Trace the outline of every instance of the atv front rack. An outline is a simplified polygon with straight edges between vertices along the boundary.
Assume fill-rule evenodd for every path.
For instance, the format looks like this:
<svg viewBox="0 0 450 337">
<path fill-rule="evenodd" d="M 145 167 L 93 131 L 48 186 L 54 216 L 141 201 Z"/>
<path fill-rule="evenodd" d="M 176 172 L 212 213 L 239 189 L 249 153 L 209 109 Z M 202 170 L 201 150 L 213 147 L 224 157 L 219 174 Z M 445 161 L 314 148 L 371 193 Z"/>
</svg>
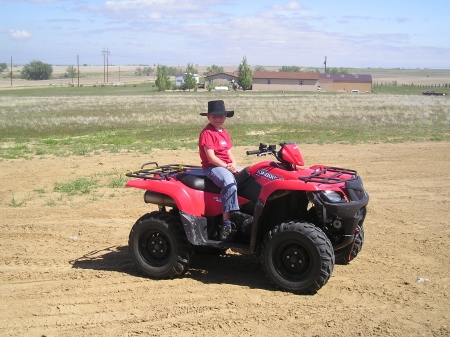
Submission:
<svg viewBox="0 0 450 337">
<path fill-rule="evenodd" d="M 128 177 L 145 179 L 160 180 L 168 180 L 170 175 L 179 173 L 184 172 L 188 170 L 199 169 L 203 168 L 200 166 L 189 165 L 179 164 L 171 164 L 159 166 L 156 162 L 149 162 L 142 165 L 140 170 L 131 171 L 124 174 Z M 150 165 L 156 165 L 151 167 L 145 168 Z"/>
<path fill-rule="evenodd" d="M 355 170 L 340 168 L 336 167 L 320 166 L 315 167 L 311 167 L 311 169 L 315 169 L 314 173 L 309 176 L 303 177 L 299 177 L 299 179 L 304 181 L 308 183 L 309 182 L 325 184 L 333 184 L 342 183 L 347 181 L 356 180 L 358 177 L 357 171 Z M 342 176 L 347 175 L 347 178 Z M 348 178 L 349 174 L 352 177 Z"/>
</svg>

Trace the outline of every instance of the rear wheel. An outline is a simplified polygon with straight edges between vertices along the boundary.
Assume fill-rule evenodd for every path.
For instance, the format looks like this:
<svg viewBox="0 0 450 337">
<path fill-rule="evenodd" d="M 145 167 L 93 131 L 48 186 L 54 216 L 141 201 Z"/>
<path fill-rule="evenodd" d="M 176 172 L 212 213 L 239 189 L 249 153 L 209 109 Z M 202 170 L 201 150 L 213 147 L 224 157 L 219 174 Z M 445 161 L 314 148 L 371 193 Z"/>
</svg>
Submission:
<svg viewBox="0 0 450 337">
<path fill-rule="evenodd" d="M 193 246 L 188 241 L 180 220 L 176 217 L 165 212 L 156 211 L 145 215 L 136 222 L 131 231 L 129 237 L 129 247 L 133 258 L 139 270 L 149 277 L 157 279 L 163 279 L 172 278 L 186 272 L 190 264 L 193 250 Z"/>
<path fill-rule="evenodd" d="M 265 271 L 269 278 L 280 288 L 289 292 L 308 294 L 314 293 L 324 285 L 326 284 L 332 273 L 334 266 L 334 253 L 331 243 L 324 233 L 318 228 L 311 224 L 307 223 L 289 222 L 280 225 L 268 233 L 263 244 L 262 251 L 262 264 Z"/>
</svg>

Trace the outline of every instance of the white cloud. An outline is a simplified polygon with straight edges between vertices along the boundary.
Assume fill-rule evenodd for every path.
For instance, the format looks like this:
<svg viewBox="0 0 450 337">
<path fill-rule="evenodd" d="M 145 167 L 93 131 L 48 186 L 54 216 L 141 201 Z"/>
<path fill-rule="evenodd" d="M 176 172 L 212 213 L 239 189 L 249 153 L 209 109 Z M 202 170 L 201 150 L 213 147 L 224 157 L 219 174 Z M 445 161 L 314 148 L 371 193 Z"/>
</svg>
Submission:
<svg viewBox="0 0 450 337">
<path fill-rule="evenodd" d="M 218 17 L 222 17 L 224 14 L 210 9 L 211 6 L 223 3 L 224 0 L 204 0 L 200 2 L 197 0 L 127 0 L 121 1 L 113 0 L 109 0 L 99 5 L 88 5 L 80 7 L 78 10 L 82 12 L 94 12 L 109 17 L 133 20 L 133 19 L 144 20 L 179 20 L 204 19 Z"/>
<path fill-rule="evenodd" d="M 17 41 L 23 41 L 28 40 L 31 36 L 31 34 L 25 31 L 21 31 L 12 29 L 9 30 L 10 38 Z"/>
<path fill-rule="evenodd" d="M 295 1 L 293 1 L 284 6 L 280 5 L 274 5 L 273 4 L 272 9 L 279 11 L 298 11 L 302 9 L 302 6 L 298 3 Z"/>
<path fill-rule="evenodd" d="M 184 1 L 174 0 L 126 0 L 124 1 L 106 1 L 103 6 L 89 6 L 90 9 L 108 10 L 116 12 L 127 11 L 150 10 L 172 11 L 195 10 L 200 10 L 206 5 L 211 3 L 211 1 L 207 1 L 200 2 L 192 0 L 182 0 Z M 216 1 L 212 1 L 213 3 Z"/>
</svg>

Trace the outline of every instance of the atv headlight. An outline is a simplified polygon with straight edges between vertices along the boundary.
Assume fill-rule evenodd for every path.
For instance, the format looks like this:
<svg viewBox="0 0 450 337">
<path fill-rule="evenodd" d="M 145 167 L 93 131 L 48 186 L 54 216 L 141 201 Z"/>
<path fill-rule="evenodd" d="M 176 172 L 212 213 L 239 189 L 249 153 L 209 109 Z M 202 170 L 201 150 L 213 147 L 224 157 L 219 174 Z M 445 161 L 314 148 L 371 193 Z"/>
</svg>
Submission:
<svg viewBox="0 0 450 337">
<path fill-rule="evenodd" d="M 327 201 L 335 203 L 340 202 L 341 202 L 345 199 L 343 199 L 342 195 L 337 192 L 333 191 L 325 191 L 321 192 L 322 195 Z"/>
</svg>

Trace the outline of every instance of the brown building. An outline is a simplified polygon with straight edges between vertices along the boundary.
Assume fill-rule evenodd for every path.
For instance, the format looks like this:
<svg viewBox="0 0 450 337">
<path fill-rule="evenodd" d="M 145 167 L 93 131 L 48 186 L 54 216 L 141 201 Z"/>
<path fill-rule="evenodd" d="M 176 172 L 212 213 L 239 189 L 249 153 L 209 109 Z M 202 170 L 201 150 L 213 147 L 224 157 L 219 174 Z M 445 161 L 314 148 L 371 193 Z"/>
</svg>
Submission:
<svg viewBox="0 0 450 337">
<path fill-rule="evenodd" d="M 351 74 L 319 74 L 319 85 L 321 91 L 348 92 L 372 92 L 372 79 L 371 75 Z"/>
<path fill-rule="evenodd" d="M 314 72 L 287 72 L 265 71 L 260 72 L 256 71 L 252 74 L 253 80 L 252 90 L 271 91 L 315 91 L 338 92 L 372 92 L 372 79 L 371 75 L 353 74 L 321 74 Z M 225 72 L 223 73 L 212 73 L 205 77 L 205 85 L 209 84 L 219 86 L 223 84 L 238 82 L 238 72 Z"/>
<path fill-rule="evenodd" d="M 253 74 L 253 84 L 252 88 L 253 90 L 288 91 L 317 91 L 318 89 L 319 74 L 314 72 L 271 72 L 265 71 L 261 72 L 255 71 Z"/>
<path fill-rule="evenodd" d="M 235 82 L 237 82 L 238 78 L 238 73 L 236 72 L 225 72 L 223 73 L 213 73 L 207 74 L 209 75 L 205 77 L 205 86 L 212 85 L 220 86 L 222 84 L 229 84 Z"/>
</svg>

